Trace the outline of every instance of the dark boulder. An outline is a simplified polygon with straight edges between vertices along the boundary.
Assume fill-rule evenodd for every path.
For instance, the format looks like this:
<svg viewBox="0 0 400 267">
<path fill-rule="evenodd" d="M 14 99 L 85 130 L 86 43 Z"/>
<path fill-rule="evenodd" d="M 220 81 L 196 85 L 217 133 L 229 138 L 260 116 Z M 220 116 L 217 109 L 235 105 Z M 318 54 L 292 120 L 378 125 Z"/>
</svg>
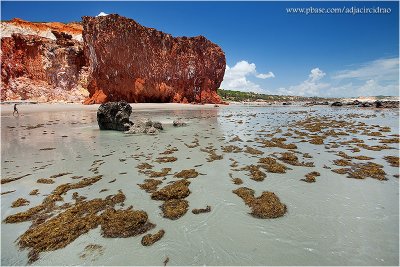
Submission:
<svg viewBox="0 0 400 267">
<path fill-rule="evenodd" d="M 109 102 L 101 104 L 97 112 L 97 119 L 100 130 L 108 130 L 127 131 L 133 123 L 129 119 L 132 112 L 132 107 L 128 103 L 124 101 L 118 102 Z"/>
<path fill-rule="evenodd" d="M 340 107 L 338 106 L 343 106 L 343 103 L 339 101 L 335 101 L 337 102 L 333 102 L 331 105 L 331 106 Z"/>
<path fill-rule="evenodd" d="M 173 126 L 176 127 L 180 127 L 188 125 L 183 121 L 183 120 L 179 118 L 179 119 L 173 121 Z"/>
<path fill-rule="evenodd" d="M 383 107 L 383 103 L 381 101 L 377 100 L 376 102 L 375 100 L 375 107 L 378 108 L 382 108 Z"/>
<path fill-rule="evenodd" d="M 368 102 L 363 102 L 358 106 L 361 107 L 371 107 L 374 105 L 372 103 Z"/>
</svg>

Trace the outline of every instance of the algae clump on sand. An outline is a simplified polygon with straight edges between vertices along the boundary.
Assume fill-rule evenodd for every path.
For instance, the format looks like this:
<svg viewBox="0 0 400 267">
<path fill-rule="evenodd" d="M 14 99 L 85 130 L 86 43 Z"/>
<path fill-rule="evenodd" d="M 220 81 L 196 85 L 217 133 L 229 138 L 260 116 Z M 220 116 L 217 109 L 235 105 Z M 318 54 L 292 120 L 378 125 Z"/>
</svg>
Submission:
<svg viewBox="0 0 400 267">
<path fill-rule="evenodd" d="M 237 195 L 242 198 L 246 205 L 251 208 L 251 213 L 250 213 L 253 217 L 265 219 L 277 218 L 282 216 L 286 213 L 287 209 L 285 204 L 281 203 L 280 198 L 274 194 L 276 193 L 265 191 L 258 197 L 254 196 L 255 191 L 252 189 L 246 187 L 242 187 L 232 191 Z"/>
</svg>

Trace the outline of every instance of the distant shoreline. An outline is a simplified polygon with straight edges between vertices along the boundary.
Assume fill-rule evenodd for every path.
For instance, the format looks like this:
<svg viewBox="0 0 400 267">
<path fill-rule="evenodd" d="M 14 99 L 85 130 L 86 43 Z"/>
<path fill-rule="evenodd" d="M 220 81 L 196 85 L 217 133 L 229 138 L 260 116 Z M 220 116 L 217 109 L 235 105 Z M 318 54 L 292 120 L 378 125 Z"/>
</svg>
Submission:
<svg viewBox="0 0 400 267">
<path fill-rule="evenodd" d="M 83 111 L 96 111 L 101 104 L 86 105 L 79 103 L 36 103 L 32 101 L 8 101 L 6 102 L 1 102 L 0 109 L 1 115 L 9 115 L 13 113 L 13 104 L 18 103 L 17 107 L 21 115 L 26 113 L 45 112 Z M 202 104 L 192 104 L 170 103 L 130 103 L 134 111 L 159 110 L 187 110 L 210 109 L 222 108 L 228 105 Z M 276 101 L 270 102 L 259 102 L 255 101 L 243 102 L 238 102 L 230 101 L 228 106 L 243 106 L 276 107 L 306 106 L 311 103 L 308 101 L 299 101 L 287 102 L 285 106 L 283 102 Z M 352 108 L 358 106 L 347 105 L 343 105 L 343 108 Z M 330 103 L 323 106 L 330 107 L 331 102 L 329 102 Z M 317 103 L 316 106 L 322 106 L 321 103 Z M 343 104 L 347 101 L 342 100 Z M 363 100 L 363 102 L 372 102 Z M 313 104 L 309 105 L 313 107 Z M 368 108 L 374 108 L 373 106 Z"/>
</svg>

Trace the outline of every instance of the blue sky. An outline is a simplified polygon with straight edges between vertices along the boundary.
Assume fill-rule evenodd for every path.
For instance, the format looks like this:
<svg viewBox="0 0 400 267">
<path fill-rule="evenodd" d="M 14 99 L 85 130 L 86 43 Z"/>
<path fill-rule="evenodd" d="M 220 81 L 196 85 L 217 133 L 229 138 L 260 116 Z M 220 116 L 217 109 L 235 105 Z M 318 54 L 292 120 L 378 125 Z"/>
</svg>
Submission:
<svg viewBox="0 0 400 267">
<path fill-rule="evenodd" d="M 133 19 L 145 26 L 152 27 L 177 36 L 191 36 L 202 35 L 221 46 L 225 52 L 228 65 L 222 88 L 246 91 L 254 91 L 277 94 L 339 96 L 382 95 L 398 95 L 399 80 L 398 76 L 399 62 L 399 2 L 209 2 L 119 2 L 113 1 L 93 2 L 1 2 L 2 20 L 7 20 L 17 17 L 31 21 L 58 21 L 62 22 L 79 21 L 82 15 L 95 16 L 101 12 L 116 13 Z M 359 8 L 370 7 L 391 8 L 391 14 L 288 14 L 285 8 L 298 8 L 296 7 L 312 8 Z"/>
</svg>

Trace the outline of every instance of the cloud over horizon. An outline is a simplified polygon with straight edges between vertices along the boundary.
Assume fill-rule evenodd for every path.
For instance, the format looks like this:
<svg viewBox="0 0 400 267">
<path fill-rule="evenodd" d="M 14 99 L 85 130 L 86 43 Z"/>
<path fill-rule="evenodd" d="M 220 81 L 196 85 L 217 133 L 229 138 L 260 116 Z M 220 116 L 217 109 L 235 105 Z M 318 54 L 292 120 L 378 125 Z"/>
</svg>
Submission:
<svg viewBox="0 0 400 267">
<path fill-rule="evenodd" d="M 277 90 L 279 94 L 286 95 L 309 96 L 315 96 L 320 94 L 320 90 L 328 87 L 330 85 L 319 81 L 327 74 L 318 68 L 313 68 L 310 72 L 308 79 L 297 85 L 291 86 L 288 88 L 280 88 Z"/>
<path fill-rule="evenodd" d="M 278 94 L 286 95 L 309 96 L 336 97 L 348 97 L 369 96 L 386 95 L 399 96 L 399 58 L 384 58 L 366 62 L 348 69 L 338 71 L 328 78 L 329 82 L 322 80 L 327 74 L 318 68 L 312 69 L 307 79 L 299 84 L 292 86 L 279 88 L 277 91 Z"/>
<path fill-rule="evenodd" d="M 260 73 L 257 73 L 256 69 L 256 65 L 254 63 L 250 63 L 244 60 L 243 60 L 236 63 L 232 68 L 226 65 L 225 75 L 222 83 L 221 88 L 228 90 L 241 91 L 262 93 L 266 91 L 258 84 L 249 80 L 248 77 L 254 77 L 259 79 L 263 79 L 274 78 L 275 76 L 273 72 L 269 72 L 264 74 Z"/>
</svg>

